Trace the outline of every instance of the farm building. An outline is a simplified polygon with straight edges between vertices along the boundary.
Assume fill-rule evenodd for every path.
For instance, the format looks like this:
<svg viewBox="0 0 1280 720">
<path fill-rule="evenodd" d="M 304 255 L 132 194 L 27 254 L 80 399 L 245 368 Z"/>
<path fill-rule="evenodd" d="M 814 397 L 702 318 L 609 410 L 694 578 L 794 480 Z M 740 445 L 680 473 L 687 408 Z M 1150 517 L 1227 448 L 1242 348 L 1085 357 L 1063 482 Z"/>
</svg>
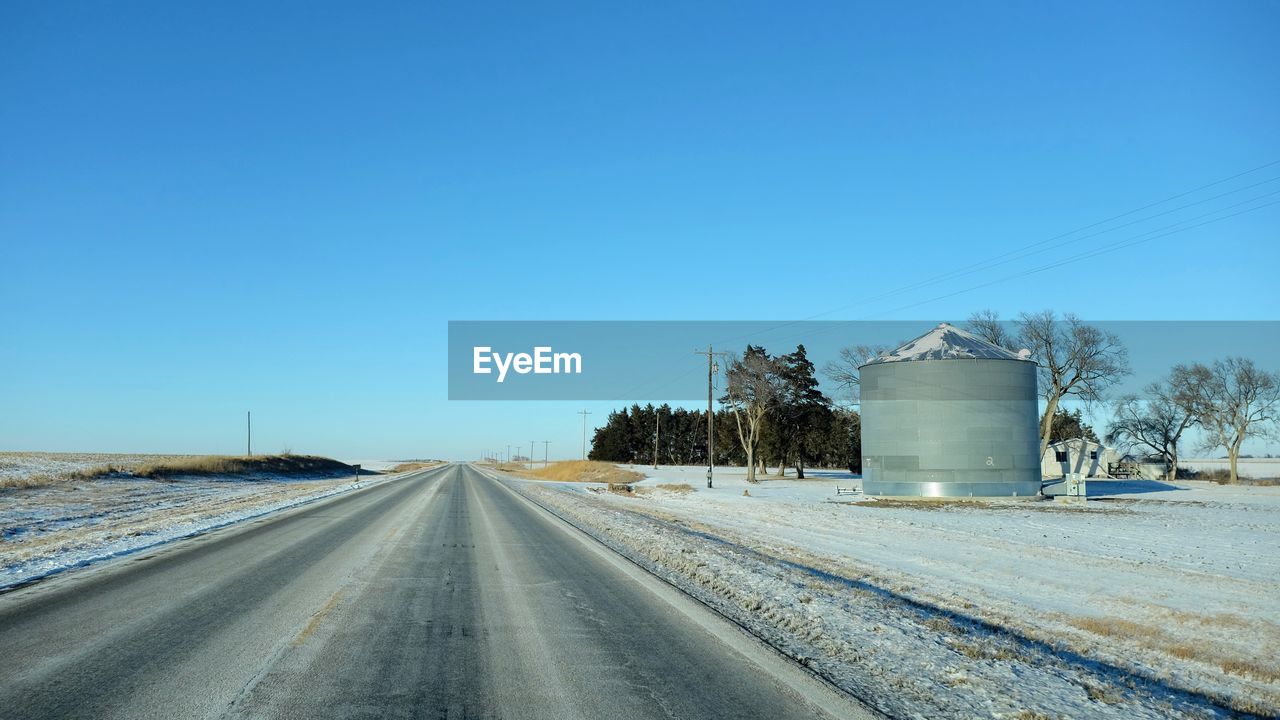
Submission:
<svg viewBox="0 0 1280 720">
<path fill-rule="evenodd" d="M 1078 473 L 1085 477 L 1111 477 L 1108 469 L 1126 459 L 1119 452 L 1100 443 L 1081 438 L 1073 438 L 1059 441 L 1048 445 L 1042 458 L 1041 471 L 1045 477 L 1062 477 L 1069 473 Z"/>
<path fill-rule="evenodd" d="M 1016 353 L 987 342 L 970 333 L 944 323 L 894 351 L 871 359 L 860 367 L 864 491 L 867 495 L 897 497 L 956 497 L 1033 496 L 1039 493 L 1042 482 L 1038 451 L 1037 366 L 1026 351 Z"/>
</svg>

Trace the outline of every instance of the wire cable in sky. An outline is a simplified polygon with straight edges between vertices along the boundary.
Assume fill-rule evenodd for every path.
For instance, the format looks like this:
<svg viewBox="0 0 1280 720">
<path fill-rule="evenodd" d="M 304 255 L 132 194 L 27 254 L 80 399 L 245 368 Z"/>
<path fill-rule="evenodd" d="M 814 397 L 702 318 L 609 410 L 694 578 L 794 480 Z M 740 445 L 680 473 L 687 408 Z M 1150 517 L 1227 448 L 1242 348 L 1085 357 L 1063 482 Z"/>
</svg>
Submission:
<svg viewBox="0 0 1280 720">
<path fill-rule="evenodd" d="M 1274 177 L 1139 219 L 1082 237 L 1061 242 L 1041 250 L 1027 251 L 1065 239 L 1084 231 L 1092 229 L 1229 182 L 1280 164 L 1280 160 L 1275 160 L 1193 188 L 1095 222 L 1090 223 L 1045 239 L 1026 244 L 966 266 L 953 270 L 870 297 L 820 312 L 798 320 L 783 322 L 776 326 L 733 338 L 721 339 L 717 344 L 737 341 L 852 308 L 861 306 L 902 293 L 918 289 L 1018 260 L 1074 242 L 1101 235 L 1253 188 L 1275 181 L 1280 177 Z"/>
</svg>

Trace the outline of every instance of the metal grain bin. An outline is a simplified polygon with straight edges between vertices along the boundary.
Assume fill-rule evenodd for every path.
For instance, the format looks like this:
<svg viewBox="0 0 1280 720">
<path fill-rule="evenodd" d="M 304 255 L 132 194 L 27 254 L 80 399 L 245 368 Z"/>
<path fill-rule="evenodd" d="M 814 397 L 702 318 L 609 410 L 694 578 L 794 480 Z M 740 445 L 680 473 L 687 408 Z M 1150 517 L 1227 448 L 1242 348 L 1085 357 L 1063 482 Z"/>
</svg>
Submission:
<svg viewBox="0 0 1280 720">
<path fill-rule="evenodd" d="M 1037 367 L 1026 351 L 1014 353 L 945 323 L 891 353 L 872 358 L 860 368 L 864 494 L 871 496 L 902 497 L 960 497 L 1035 496 L 1041 488 L 1038 428 Z"/>
</svg>

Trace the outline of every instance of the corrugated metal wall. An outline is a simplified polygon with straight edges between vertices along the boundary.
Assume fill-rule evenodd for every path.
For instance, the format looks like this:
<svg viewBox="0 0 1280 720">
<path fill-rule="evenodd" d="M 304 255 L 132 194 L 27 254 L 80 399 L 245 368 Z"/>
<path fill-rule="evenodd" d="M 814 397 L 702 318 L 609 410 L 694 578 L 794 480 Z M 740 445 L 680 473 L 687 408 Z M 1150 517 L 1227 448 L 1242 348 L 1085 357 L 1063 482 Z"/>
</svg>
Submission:
<svg viewBox="0 0 1280 720">
<path fill-rule="evenodd" d="M 864 492 L 870 495 L 943 497 L 1035 495 L 1041 487 L 1035 362 L 981 359 L 948 359 L 876 363 L 861 368 L 861 397 Z"/>
</svg>

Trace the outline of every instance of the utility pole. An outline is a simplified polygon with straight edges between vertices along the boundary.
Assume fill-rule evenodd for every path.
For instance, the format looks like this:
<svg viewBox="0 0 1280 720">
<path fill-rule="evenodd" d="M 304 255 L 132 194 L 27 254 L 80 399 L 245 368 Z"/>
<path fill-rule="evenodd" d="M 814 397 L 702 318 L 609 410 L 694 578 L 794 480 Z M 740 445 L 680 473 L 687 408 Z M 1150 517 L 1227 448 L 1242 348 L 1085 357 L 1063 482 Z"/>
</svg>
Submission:
<svg viewBox="0 0 1280 720">
<path fill-rule="evenodd" d="M 246 451 L 246 455 L 252 458 L 251 443 L 252 426 L 251 421 L 251 411 L 247 411 L 247 428 Z"/>
<path fill-rule="evenodd" d="M 534 469 L 534 447 L 537 441 L 535 440 L 531 440 L 531 452 L 529 458 L 529 467 L 531 471 Z"/>
<path fill-rule="evenodd" d="M 659 449 L 659 419 L 660 415 L 655 409 L 655 422 L 654 445 L 654 453 L 653 468 L 658 469 Z"/>
<path fill-rule="evenodd" d="M 695 350 L 695 354 L 705 354 L 708 362 L 708 404 L 707 408 L 708 430 L 708 454 L 707 487 L 712 489 L 713 485 L 714 455 L 714 425 L 713 392 L 714 377 L 719 368 L 714 358 L 718 355 L 728 355 L 723 352 L 718 353 L 714 352 L 712 346 L 708 345 L 706 352 Z"/>
<path fill-rule="evenodd" d="M 587 415 L 593 414 L 584 409 L 577 413 L 583 415 L 582 456 L 582 460 L 586 460 L 586 435 Z"/>
<path fill-rule="evenodd" d="M 714 456 L 714 427 L 713 394 L 712 388 L 715 369 L 712 346 L 708 345 L 707 353 L 708 363 L 708 455 L 707 486 L 710 490 L 713 486 Z"/>
<path fill-rule="evenodd" d="M 506 461 L 508 463 L 510 463 L 511 459 L 511 446 L 509 443 L 507 446 L 506 456 L 507 454 Z"/>
<path fill-rule="evenodd" d="M 550 440 L 543 440 L 544 448 L 544 468 L 548 467 L 549 447 Z"/>
</svg>

